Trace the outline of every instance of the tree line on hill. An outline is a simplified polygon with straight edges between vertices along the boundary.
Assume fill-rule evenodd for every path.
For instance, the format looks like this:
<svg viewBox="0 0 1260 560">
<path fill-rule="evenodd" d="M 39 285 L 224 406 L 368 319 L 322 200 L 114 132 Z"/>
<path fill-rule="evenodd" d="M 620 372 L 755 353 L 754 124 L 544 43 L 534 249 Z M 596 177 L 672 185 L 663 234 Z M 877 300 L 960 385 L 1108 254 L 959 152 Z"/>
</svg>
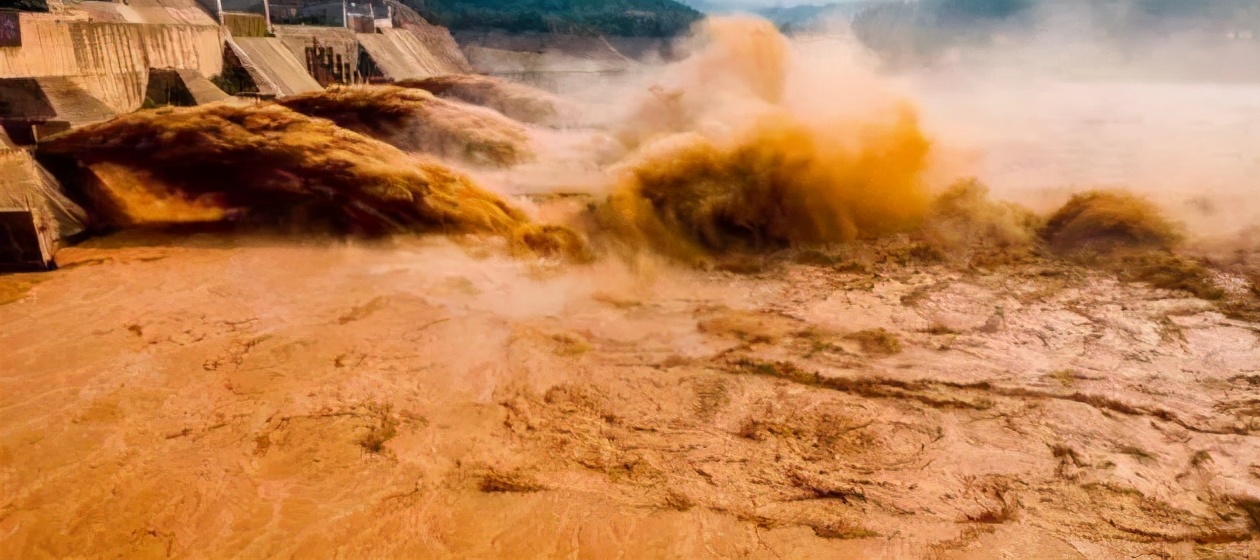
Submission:
<svg viewBox="0 0 1260 560">
<path fill-rule="evenodd" d="M 22 11 L 49 12 L 49 9 L 46 0 L 0 0 L 0 9 L 12 9 Z"/>
<path fill-rule="evenodd" d="M 702 17 L 699 12 L 672 0 L 404 0 L 405 4 L 419 12 L 429 22 L 447 27 L 455 31 L 475 31 L 500 30 L 514 33 L 539 32 L 646 37 L 671 37 L 685 33 Z"/>
</svg>

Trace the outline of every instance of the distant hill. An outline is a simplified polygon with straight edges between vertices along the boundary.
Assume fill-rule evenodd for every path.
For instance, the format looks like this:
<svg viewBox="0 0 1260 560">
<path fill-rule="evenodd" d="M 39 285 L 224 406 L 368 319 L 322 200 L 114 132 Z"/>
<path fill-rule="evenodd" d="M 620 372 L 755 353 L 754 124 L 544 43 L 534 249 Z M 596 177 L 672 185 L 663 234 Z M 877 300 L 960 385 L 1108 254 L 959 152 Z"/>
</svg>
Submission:
<svg viewBox="0 0 1260 560">
<path fill-rule="evenodd" d="M 624 36 L 633 37 L 672 37 L 686 32 L 703 15 L 696 10 L 673 0 L 402 0 L 434 24 L 446 26 L 454 31 L 504 31 L 516 33 L 531 32 Z"/>
<path fill-rule="evenodd" d="M 705 14 L 716 13 L 722 13 L 728 9 L 721 3 L 710 0 L 680 0 L 682 4 L 683 4 Z"/>
<path fill-rule="evenodd" d="M 21 11 L 49 12 L 49 8 L 46 0 L 0 0 L 0 9 L 13 9 Z"/>
</svg>

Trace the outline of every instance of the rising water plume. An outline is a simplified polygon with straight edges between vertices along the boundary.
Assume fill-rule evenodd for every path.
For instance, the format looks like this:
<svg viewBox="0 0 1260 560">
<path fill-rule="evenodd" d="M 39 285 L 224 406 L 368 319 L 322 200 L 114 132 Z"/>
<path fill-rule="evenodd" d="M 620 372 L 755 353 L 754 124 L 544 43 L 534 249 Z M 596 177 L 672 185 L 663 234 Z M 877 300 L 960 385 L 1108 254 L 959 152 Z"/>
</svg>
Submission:
<svg viewBox="0 0 1260 560">
<path fill-rule="evenodd" d="M 305 115 L 329 119 L 339 126 L 379 139 L 408 152 L 429 154 L 438 157 L 476 165 L 503 167 L 530 161 L 534 158 L 528 133 L 523 125 L 493 110 L 437 97 L 423 90 L 388 86 L 342 86 L 285 98 L 278 103 Z"/>
<path fill-rule="evenodd" d="M 1181 244 L 1183 236 L 1178 227 L 1167 219 L 1155 205 L 1145 199 L 1128 192 L 1116 190 L 1096 190 L 1075 195 L 1049 218 L 1042 235 L 1052 249 L 1062 252 L 1085 250 L 1104 251 L 1115 248 L 1145 248 L 1171 251 Z"/>
<path fill-rule="evenodd" d="M 696 73 L 697 81 L 711 87 L 738 95 L 751 96 L 772 104 L 781 102 L 786 92 L 792 54 L 788 40 L 769 21 L 748 17 L 707 18 L 699 26 L 694 39 L 699 52 L 688 61 L 689 70 Z"/>
<path fill-rule="evenodd" d="M 617 169 L 617 187 L 597 213 L 600 222 L 636 245 L 652 247 L 684 260 L 726 252 L 845 241 L 881 236 L 914 228 L 927 213 L 930 197 L 925 175 L 932 162 L 932 144 L 920 128 L 913 106 L 891 98 L 863 113 L 850 107 L 809 106 L 794 102 L 793 87 L 822 87 L 792 74 L 804 71 L 786 40 L 767 21 L 751 18 L 708 19 L 697 31 L 697 53 L 674 68 L 670 83 L 653 89 L 620 131 L 619 139 L 638 150 Z M 872 87 L 868 82 L 842 84 L 853 90 Z M 840 104 L 853 97 L 842 91 L 832 101 Z M 873 73 L 862 78 L 875 82 Z"/>
<path fill-rule="evenodd" d="M 865 142 L 853 147 L 837 142 L 824 131 L 784 114 L 755 125 L 729 145 L 700 135 L 674 136 L 644 149 L 627 167 L 620 185 L 600 211 L 601 222 L 641 242 L 682 258 L 698 257 L 705 253 L 767 249 L 877 237 L 915 227 L 927 208 L 928 195 L 919 179 L 930 147 L 908 112 L 894 125 L 868 128 Z"/>
<path fill-rule="evenodd" d="M 40 154 L 68 174 L 78 168 L 81 188 L 93 204 L 97 220 L 119 228 L 230 221 L 274 227 L 310 229 L 371 236 L 411 232 L 502 235 L 518 249 L 582 257 L 587 253 L 582 238 L 568 229 L 535 224 L 505 200 L 473 183 L 468 177 L 434 161 L 412 158 L 390 145 L 338 127 L 329 121 L 307 117 L 276 104 L 245 107 L 217 105 L 139 112 L 66 133 L 40 146 Z"/>
<path fill-rule="evenodd" d="M 1045 220 L 1033 212 L 1016 204 L 991 198 L 989 188 L 975 179 L 965 179 L 957 182 L 934 196 L 925 220 L 916 235 L 941 254 L 974 259 L 979 256 L 991 262 L 996 257 L 998 262 L 1017 260 L 1033 249 L 1038 240 L 1037 235 Z"/>
<path fill-rule="evenodd" d="M 1126 191 L 1116 190 L 1094 190 L 1077 194 L 1050 216 L 1039 234 L 1053 254 L 1078 262 L 1111 271 L 1124 280 L 1145 282 L 1157 288 L 1182 291 L 1207 300 L 1222 300 L 1227 294 L 1217 284 L 1209 267 L 1203 259 L 1177 251 L 1184 243 L 1185 235 L 1180 226 L 1168 219 L 1162 211 L 1147 199 Z M 1250 308 L 1250 303 L 1242 306 L 1235 300 L 1226 302 L 1224 308 Z"/>
<path fill-rule="evenodd" d="M 629 148 L 635 148 L 663 135 L 696 131 L 727 134 L 732 126 L 746 126 L 760 113 L 775 107 L 783 101 L 794 60 L 789 43 L 770 22 L 749 15 L 705 19 L 698 25 L 689 41 L 690 56 L 667 68 L 647 92 L 631 102 L 633 110 L 611 126 L 613 134 Z"/>
<path fill-rule="evenodd" d="M 1043 218 L 1018 205 L 992 200 L 983 183 L 956 179 L 967 172 L 921 130 L 917 109 L 856 57 L 829 51 L 822 66 L 760 19 L 738 17 L 706 20 L 697 30 L 692 55 L 666 71 L 614 133 L 633 153 L 613 169 L 616 187 L 596 213 L 598 223 L 632 246 L 647 247 L 688 262 L 729 253 L 875 239 L 902 232 L 931 248 L 931 252 L 1015 263 L 1046 247 L 1058 255 L 1086 247 L 1171 252 L 1182 240 L 1177 228 L 1153 204 L 1123 191 L 1093 191 L 1076 196 L 1053 215 Z"/>
</svg>

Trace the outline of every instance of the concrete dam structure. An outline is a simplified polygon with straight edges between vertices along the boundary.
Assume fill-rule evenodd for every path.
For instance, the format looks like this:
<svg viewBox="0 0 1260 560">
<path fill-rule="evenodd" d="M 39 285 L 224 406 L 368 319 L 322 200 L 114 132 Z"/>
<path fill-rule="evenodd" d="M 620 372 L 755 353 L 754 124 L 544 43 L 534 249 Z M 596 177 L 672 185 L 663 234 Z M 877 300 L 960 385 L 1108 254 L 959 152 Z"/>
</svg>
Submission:
<svg viewBox="0 0 1260 560">
<path fill-rule="evenodd" d="M 152 69 L 175 70 L 188 82 L 185 88 L 206 91 L 206 81 L 217 79 L 218 87 L 230 86 L 228 94 L 270 98 L 314 91 L 328 84 L 379 83 L 466 71 L 466 63 L 453 43 L 414 23 L 417 16 L 398 5 L 399 28 L 386 24 L 370 33 L 335 27 L 270 25 L 265 18 L 265 4 L 249 5 L 188 0 L 131 0 L 127 3 L 70 1 L 52 13 L 2 12 L 15 27 L 15 37 L 0 40 L 0 96 L 0 122 L 14 141 L 27 145 L 52 132 L 101 120 L 144 107 Z M 201 98 L 216 99 L 224 97 L 211 92 Z"/>
<path fill-rule="evenodd" d="M 78 10 L 63 14 L 18 13 L 22 43 L 16 47 L 0 47 L 0 98 L 8 102 L 0 107 L 0 122 L 17 143 L 37 141 L 42 127 L 51 125 L 51 131 L 102 120 L 116 114 L 138 110 L 144 103 L 150 69 L 174 69 L 194 72 L 204 78 L 222 73 L 222 34 L 218 25 L 206 14 L 189 4 L 187 8 L 170 7 L 171 0 L 138 0 L 130 6 L 99 8 L 100 2 L 91 3 L 91 10 Z M 168 23 L 146 23 L 152 19 Z"/>
<path fill-rule="evenodd" d="M 308 72 L 321 85 L 365 83 L 390 83 L 401 80 L 418 79 L 466 72 L 467 66 L 452 40 L 450 48 L 434 48 L 429 45 L 433 42 L 422 30 L 409 27 L 380 29 L 372 33 L 360 33 L 344 28 L 284 25 L 275 25 L 272 31 L 296 59 L 304 63 Z M 455 53 L 457 59 L 453 59 L 450 53 Z"/>
<path fill-rule="evenodd" d="M 249 78 L 244 90 L 262 97 L 283 97 L 322 89 L 320 83 L 313 79 L 299 59 L 293 56 L 280 39 L 269 37 L 228 37 L 224 57 L 234 67 L 242 68 Z"/>
<path fill-rule="evenodd" d="M 0 129 L 0 272 L 20 270 L 45 270 L 52 266 L 53 256 L 64 241 L 85 231 L 86 212 L 63 194 L 57 181 L 24 150 L 20 149 Z"/>
<path fill-rule="evenodd" d="M 386 83 L 466 72 L 469 67 L 448 31 L 429 24 L 404 5 L 387 0 L 381 11 L 385 19 L 353 17 L 354 26 L 274 25 L 268 1 L 260 0 L 154 0 L 100 1 L 62 0 L 19 6 L 22 11 L 0 10 L 0 161 L 0 211 L 5 213 L 0 235 L 0 261 L 17 267 L 43 269 L 53 266 L 52 255 L 65 240 L 86 230 L 88 218 L 63 192 L 56 180 L 30 155 L 29 148 L 58 133 L 139 110 L 168 105 L 187 106 L 214 103 L 248 103 L 317 91 L 330 84 Z"/>
</svg>

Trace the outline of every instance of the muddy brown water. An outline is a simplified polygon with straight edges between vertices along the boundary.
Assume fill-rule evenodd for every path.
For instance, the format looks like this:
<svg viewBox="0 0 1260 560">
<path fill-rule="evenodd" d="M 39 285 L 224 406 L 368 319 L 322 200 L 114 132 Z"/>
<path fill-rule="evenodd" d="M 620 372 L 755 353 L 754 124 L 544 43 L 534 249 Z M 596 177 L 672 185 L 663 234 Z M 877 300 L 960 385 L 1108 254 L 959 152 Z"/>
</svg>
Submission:
<svg viewBox="0 0 1260 560">
<path fill-rule="evenodd" d="M 1223 318 L 1209 303 L 1075 269 L 1035 266 L 979 274 L 936 267 L 876 265 L 872 275 L 790 263 L 753 276 L 687 271 L 660 264 L 632 272 L 614 263 L 558 268 L 476 255 L 436 240 L 372 247 L 198 237 L 181 240 L 126 237 L 64 251 L 63 269 L 0 310 L 0 543 L 21 557 L 798 558 L 1126 558 L 1144 554 L 1176 558 L 1243 558 L 1255 553 L 1260 492 L 1259 326 Z M 879 328 L 899 347 L 861 343 Z"/>
<path fill-rule="evenodd" d="M 875 263 L 870 271 L 789 263 L 749 275 L 688 270 L 648 260 L 631 269 L 610 260 L 581 267 L 514 261 L 429 238 L 377 245 L 201 236 L 177 239 L 132 234 L 93 241 L 61 253 L 62 270 L 40 280 L 0 276 L 0 352 L 0 555 L 18 558 L 1008 558 L 1260 558 L 1260 325 L 1226 318 L 1209 302 L 1050 262 L 989 270 Z M 972 84 L 936 79 L 936 95 L 922 101 L 927 120 L 986 153 L 978 172 L 1002 194 L 1055 197 L 1067 183 L 1122 182 L 1147 185 L 1151 194 L 1208 192 L 1249 197 L 1259 100 L 1253 87 L 1063 84 L 981 96 Z"/>
<path fill-rule="evenodd" d="M 1260 83 L 1061 81 L 943 71 L 918 78 L 914 86 L 930 128 L 936 128 L 943 144 L 972 152 L 975 172 L 1001 196 L 1040 206 L 1059 202 L 1071 191 L 1098 186 L 1121 187 L 1148 195 L 1195 228 L 1209 234 L 1224 233 L 1260 223 L 1260 96 Z"/>
</svg>

